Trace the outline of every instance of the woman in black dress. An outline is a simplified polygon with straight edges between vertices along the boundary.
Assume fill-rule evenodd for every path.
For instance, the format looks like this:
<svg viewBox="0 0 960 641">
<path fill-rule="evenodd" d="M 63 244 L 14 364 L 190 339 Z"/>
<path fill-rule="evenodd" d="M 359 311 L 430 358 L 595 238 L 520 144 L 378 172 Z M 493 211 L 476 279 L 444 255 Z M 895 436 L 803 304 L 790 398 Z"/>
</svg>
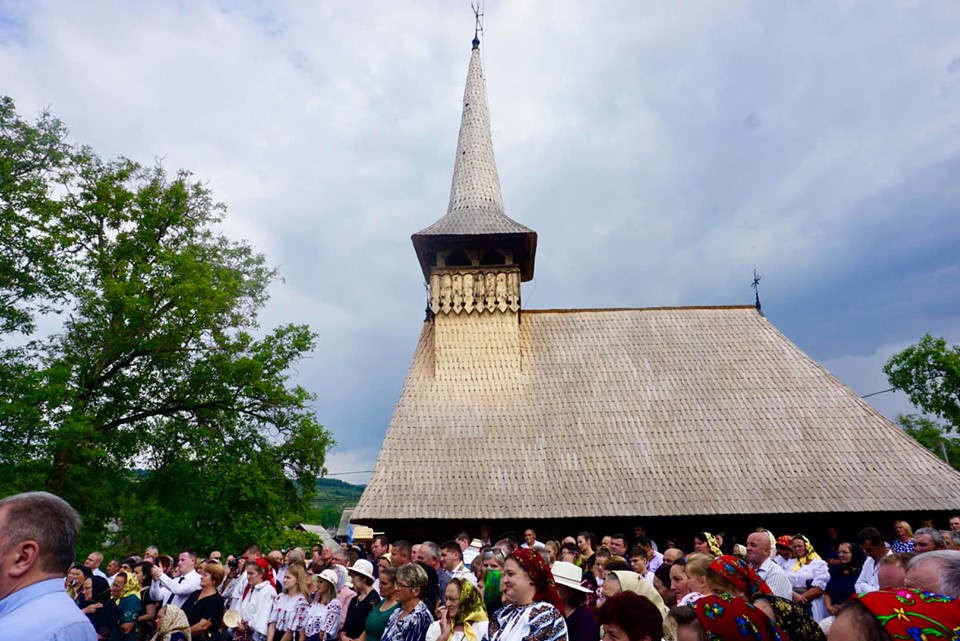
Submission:
<svg viewBox="0 0 960 641">
<path fill-rule="evenodd" d="M 221 641 L 222 618 L 224 611 L 224 600 L 217 590 L 225 575 L 225 569 L 221 564 L 214 562 L 206 562 L 200 571 L 201 581 L 201 589 L 191 594 L 184 603 L 182 607 L 190 625 L 190 633 L 193 641 Z"/>
<path fill-rule="evenodd" d="M 104 641 L 110 638 L 118 628 L 119 611 L 111 596 L 110 586 L 107 580 L 102 577 L 95 575 L 85 580 L 83 586 L 81 606 L 83 612 L 91 622 L 98 636 L 98 640 Z"/>
</svg>

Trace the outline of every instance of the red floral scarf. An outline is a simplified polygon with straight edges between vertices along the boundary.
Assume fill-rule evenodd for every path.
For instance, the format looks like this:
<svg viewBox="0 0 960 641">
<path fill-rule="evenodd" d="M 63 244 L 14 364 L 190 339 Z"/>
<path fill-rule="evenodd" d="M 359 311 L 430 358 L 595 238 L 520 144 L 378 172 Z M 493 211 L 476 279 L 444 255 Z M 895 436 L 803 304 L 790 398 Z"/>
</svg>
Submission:
<svg viewBox="0 0 960 641">
<path fill-rule="evenodd" d="M 740 641 L 744 640 L 765 641 L 785 641 L 789 639 L 766 614 L 741 598 L 725 594 L 723 595 L 701 597 L 690 606 L 704 630 L 706 639 L 710 641 Z"/>
<path fill-rule="evenodd" d="M 709 569 L 714 571 L 734 585 L 750 599 L 757 593 L 772 594 L 772 591 L 766 583 L 747 562 L 732 555 L 724 555 L 711 562 Z"/>
<path fill-rule="evenodd" d="M 914 590 L 900 589 L 873 592 L 859 595 L 857 599 L 872 613 L 892 639 L 918 640 L 955 639 L 960 635 L 960 602 L 949 597 Z"/>
<path fill-rule="evenodd" d="M 551 571 L 545 560 L 538 552 L 524 548 L 518 548 L 510 557 L 515 559 L 530 577 L 536 589 L 534 601 L 545 601 L 551 604 L 563 615 L 564 605 L 558 591 Z"/>
</svg>

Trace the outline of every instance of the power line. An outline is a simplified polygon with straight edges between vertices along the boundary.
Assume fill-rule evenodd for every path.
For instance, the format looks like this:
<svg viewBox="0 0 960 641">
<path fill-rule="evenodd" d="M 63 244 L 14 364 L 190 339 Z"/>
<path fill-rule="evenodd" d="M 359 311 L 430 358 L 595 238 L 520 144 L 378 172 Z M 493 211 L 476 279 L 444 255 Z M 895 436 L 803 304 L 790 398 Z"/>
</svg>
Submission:
<svg viewBox="0 0 960 641">
<path fill-rule="evenodd" d="M 864 399 L 873 396 L 894 391 L 898 388 L 890 388 L 884 390 L 864 395 L 859 398 Z"/>
<path fill-rule="evenodd" d="M 375 470 L 364 470 L 360 471 L 352 471 L 346 472 L 330 473 L 326 473 L 325 476 L 337 476 L 357 474 L 371 473 Z"/>
</svg>

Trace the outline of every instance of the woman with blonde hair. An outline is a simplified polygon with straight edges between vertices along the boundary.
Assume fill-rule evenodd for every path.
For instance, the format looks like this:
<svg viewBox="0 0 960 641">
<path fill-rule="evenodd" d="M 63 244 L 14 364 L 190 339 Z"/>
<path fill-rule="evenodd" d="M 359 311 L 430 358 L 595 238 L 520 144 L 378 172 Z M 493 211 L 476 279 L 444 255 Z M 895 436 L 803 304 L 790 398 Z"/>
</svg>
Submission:
<svg viewBox="0 0 960 641">
<path fill-rule="evenodd" d="M 915 549 L 914 539 L 913 537 L 914 533 L 910 524 L 902 520 L 897 520 L 894 524 L 894 529 L 897 537 L 891 546 L 894 553 L 912 553 Z"/>
<path fill-rule="evenodd" d="M 421 594 L 427 587 L 429 579 L 425 570 L 418 564 L 411 563 L 400 566 L 397 570 L 395 588 L 396 599 L 401 606 L 391 614 L 384 631 L 381 641 L 424 641 L 426 633 L 433 621 L 433 617 L 421 599 Z"/>
<path fill-rule="evenodd" d="M 710 556 L 698 553 L 691 553 L 686 560 L 686 573 L 690 592 L 686 602 L 678 605 L 687 605 L 710 592 L 706 582 L 706 578 L 707 570 L 714 559 Z"/>
<path fill-rule="evenodd" d="M 303 627 L 309 606 L 309 588 L 304 567 L 298 563 L 288 567 L 283 579 L 282 591 L 274 600 L 274 604 L 268 622 L 267 641 L 293 641 Z"/>
</svg>

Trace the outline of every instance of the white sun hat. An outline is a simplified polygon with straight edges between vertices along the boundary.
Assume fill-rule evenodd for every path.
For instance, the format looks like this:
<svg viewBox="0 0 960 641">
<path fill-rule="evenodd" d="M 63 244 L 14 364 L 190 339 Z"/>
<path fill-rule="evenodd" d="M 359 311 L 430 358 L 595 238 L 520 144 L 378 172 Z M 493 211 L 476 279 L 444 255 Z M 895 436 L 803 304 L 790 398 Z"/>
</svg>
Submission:
<svg viewBox="0 0 960 641">
<path fill-rule="evenodd" d="M 373 567 L 372 563 L 364 559 L 358 559 L 349 570 L 349 572 L 359 574 L 372 580 L 376 580 L 373 574 Z"/>
<path fill-rule="evenodd" d="M 581 585 L 582 577 L 582 569 L 570 562 L 557 561 L 551 566 L 551 571 L 557 584 L 586 593 L 592 592 Z"/>
</svg>

